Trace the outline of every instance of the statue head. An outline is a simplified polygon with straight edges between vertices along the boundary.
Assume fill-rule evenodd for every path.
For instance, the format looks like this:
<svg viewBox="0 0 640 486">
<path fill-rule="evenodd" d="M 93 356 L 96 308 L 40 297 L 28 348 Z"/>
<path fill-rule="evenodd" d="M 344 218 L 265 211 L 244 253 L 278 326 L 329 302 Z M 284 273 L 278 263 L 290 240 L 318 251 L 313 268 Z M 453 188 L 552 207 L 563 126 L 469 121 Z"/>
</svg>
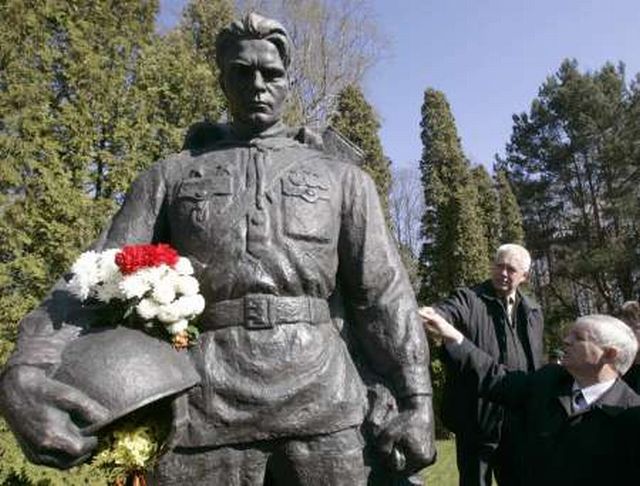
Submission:
<svg viewBox="0 0 640 486">
<path fill-rule="evenodd" d="M 220 73 L 221 86 L 227 98 L 234 126 L 247 134 L 256 134 L 266 130 L 280 121 L 289 89 L 288 69 L 290 64 L 292 47 L 290 39 L 284 27 L 276 21 L 251 12 L 241 20 L 237 20 L 221 31 L 216 39 L 216 60 Z"/>
</svg>

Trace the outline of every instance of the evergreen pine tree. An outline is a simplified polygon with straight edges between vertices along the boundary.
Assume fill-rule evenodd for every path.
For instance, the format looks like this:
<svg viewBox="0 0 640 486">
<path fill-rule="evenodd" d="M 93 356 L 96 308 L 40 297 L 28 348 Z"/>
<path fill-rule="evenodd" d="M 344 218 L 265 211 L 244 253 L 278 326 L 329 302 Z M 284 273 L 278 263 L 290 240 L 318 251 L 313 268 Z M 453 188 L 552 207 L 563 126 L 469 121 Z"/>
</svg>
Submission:
<svg viewBox="0 0 640 486">
<path fill-rule="evenodd" d="M 234 13 L 233 4 L 230 0 L 192 0 L 184 7 L 183 16 L 178 29 L 184 37 L 200 56 L 202 60 L 204 60 L 211 66 L 215 66 L 215 39 L 218 32 L 232 21 Z"/>
<path fill-rule="evenodd" d="M 225 104 L 207 56 L 191 40 L 188 26 L 163 38 L 155 33 L 156 1 L 112 3 L 102 0 L 77 4 L 58 0 L 25 5 L 21 2 L 9 2 L 0 21 L 0 114 L 0 314 L 3 336 L 12 338 L 18 320 L 40 300 L 56 278 L 69 268 L 70 263 L 97 235 L 122 198 L 134 176 L 154 161 L 180 148 L 187 125 L 204 118 L 217 119 Z M 215 2 L 221 9 L 221 24 L 230 20 L 229 2 Z M 207 14 L 213 19 L 216 12 L 211 8 Z"/>
<path fill-rule="evenodd" d="M 14 52 L 6 61 L 0 98 L 4 116 L 1 138 L 0 165 L 7 166 L 9 177 L 0 182 L 6 197 L 0 228 L 0 280 L 3 284 L 0 293 L 0 313 L 4 326 L 10 326 L 40 299 L 53 280 L 64 271 L 75 254 L 92 240 L 112 208 L 113 187 L 105 176 L 117 174 L 126 162 L 123 153 L 132 133 L 131 127 L 121 123 L 130 107 L 132 66 L 138 51 L 149 42 L 153 29 L 155 6 L 153 2 L 120 4 L 113 6 L 108 2 L 93 2 L 78 6 L 62 2 L 42 2 L 26 7 L 19 2 L 10 2 L 1 21 L 3 35 L 13 40 L 8 44 Z"/>
<path fill-rule="evenodd" d="M 500 215 L 500 207 L 498 199 L 498 195 L 492 179 L 489 175 L 486 169 L 482 166 L 477 166 L 472 169 L 473 178 L 478 192 L 479 211 L 484 232 L 487 243 L 487 249 L 489 257 L 492 258 L 500 243 L 500 230 L 501 226 Z"/>
<path fill-rule="evenodd" d="M 495 175 L 496 185 L 499 203 L 499 221 L 500 241 L 503 243 L 513 243 L 524 244 L 524 232 L 521 211 L 515 196 L 513 193 L 505 172 L 499 169 Z"/>
<path fill-rule="evenodd" d="M 545 317 L 550 324 L 566 321 L 579 314 L 600 312 L 613 313 L 627 299 L 637 297 L 640 262 L 638 248 L 638 191 L 637 162 L 639 153 L 638 136 L 637 83 L 626 83 L 624 66 L 607 63 L 601 69 L 591 72 L 580 72 L 576 60 L 565 60 L 555 75 L 548 77 L 542 85 L 528 112 L 515 115 L 513 129 L 504 160 L 499 160 L 498 169 L 505 170 L 521 208 L 528 249 L 534 253 L 539 263 L 534 282 L 538 282 L 537 295 L 545 309 Z"/>
<path fill-rule="evenodd" d="M 424 242 L 420 258 L 421 280 L 421 298 L 429 302 L 442 298 L 458 286 L 472 284 L 486 278 L 488 267 L 487 242 L 484 233 L 478 199 L 478 191 L 474 183 L 468 162 L 463 154 L 454 119 L 444 93 L 431 89 L 426 89 L 422 109 L 421 134 L 423 153 L 420 165 L 425 196 L 426 209 L 422 227 Z"/>
<path fill-rule="evenodd" d="M 368 103 L 359 87 L 351 84 L 339 93 L 336 111 L 331 118 L 331 125 L 364 152 L 364 162 L 363 167 L 372 177 L 375 183 L 386 214 L 388 214 L 388 194 L 391 180 L 390 161 L 384 156 L 382 146 L 378 134 L 380 124 L 372 106 Z"/>
</svg>

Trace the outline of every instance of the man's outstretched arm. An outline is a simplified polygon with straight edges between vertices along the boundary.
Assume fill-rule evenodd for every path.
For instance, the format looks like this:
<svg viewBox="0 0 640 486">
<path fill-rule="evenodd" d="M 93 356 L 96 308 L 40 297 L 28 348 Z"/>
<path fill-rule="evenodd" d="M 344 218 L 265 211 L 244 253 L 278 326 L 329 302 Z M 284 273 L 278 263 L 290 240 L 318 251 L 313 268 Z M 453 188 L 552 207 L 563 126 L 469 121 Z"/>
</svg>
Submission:
<svg viewBox="0 0 640 486">
<path fill-rule="evenodd" d="M 509 407 L 519 407 L 528 397 L 531 378 L 525 372 L 519 371 L 508 372 L 504 366 L 497 363 L 494 358 L 477 347 L 432 307 L 422 307 L 419 311 L 425 330 L 434 337 L 442 340 L 451 359 L 451 363 L 457 367 L 457 371 L 477 375 L 478 390 L 479 394 L 491 400 Z"/>
</svg>

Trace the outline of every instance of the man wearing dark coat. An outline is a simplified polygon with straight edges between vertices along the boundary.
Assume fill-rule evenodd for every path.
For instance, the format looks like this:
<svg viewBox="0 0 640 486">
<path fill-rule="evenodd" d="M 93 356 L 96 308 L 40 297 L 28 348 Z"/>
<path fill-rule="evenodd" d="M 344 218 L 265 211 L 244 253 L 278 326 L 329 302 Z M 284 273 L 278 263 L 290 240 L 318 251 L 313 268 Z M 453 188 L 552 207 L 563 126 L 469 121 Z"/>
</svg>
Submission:
<svg viewBox="0 0 640 486">
<path fill-rule="evenodd" d="M 367 409 L 365 389 L 340 332 L 332 320 L 328 300 L 340 287 L 351 335 L 359 344 L 368 368 L 389 386 L 399 410 L 376 433 L 381 462 L 387 461 L 404 474 L 415 472 L 434 460 L 429 352 L 410 284 L 386 225 L 374 183 L 362 170 L 296 141 L 281 120 L 289 85 L 290 39 L 280 23 L 253 13 L 222 30 L 217 40 L 217 61 L 232 120 L 230 124 L 217 127 L 211 145 L 173 155 L 153 165 L 135 180 L 126 198 L 95 250 L 141 243 L 169 243 L 192 261 L 205 302 L 200 339 L 190 352 L 203 383 L 177 404 L 176 429 L 171 450 L 162 457 L 150 478 L 152 484 L 188 484 L 261 485 L 267 472 L 274 485 L 365 485 L 367 480 L 360 429 Z M 80 305 L 60 283 L 42 305 L 23 320 L 17 348 L 2 376 L 1 409 L 28 456 L 34 461 L 63 468 L 94 449 L 97 440 L 80 434 L 80 423 L 94 423 L 109 413 L 79 391 L 62 385 L 49 378 L 67 344 L 92 324 L 99 324 L 99 310 Z"/>
<path fill-rule="evenodd" d="M 520 245 L 506 244 L 498 248 L 492 267 L 490 279 L 472 288 L 465 287 L 457 289 L 451 296 L 435 305 L 438 311 L 457 327 L 472 343 L 492 357 L 497 363 L 505 365 L 508 369 L 531 372 L 541 367 L 543 356 L 543 318 L 539 306 L 522 294 L 518 287 L 527 280 L 531 259 L 528 251 Z M 444 357 L 446 378 L 443 398 L 442 417 L 444 424 L 455 433 L 457 461 L 461 486 L 490 486 L 493 471 L 500 485 L 510 485 L 519 484 L 518 430 L 520 426 L 517 416 L 509 414 L 505 417 L 505 411 L 498 405 L 477 396 L 474 375 L 463 373 L 451 364 L 446 351 Z"/>
<path fill-rule="evenodd" d="M 522 483 L 527 486 L 591 486 L 636 484 L 640 470 L 640 450 L 637 445 L 640 428 L 640 397 L 631 390 L 621 378 L 631 365 L 638 349 L 638 343 L 632 331 L 621 321 L 610 316 L 592 315 L 581 317 L 570 328 L 564 338 L 564 353 L 561 365 L 550 364 L 531 374 L 520 371 L 509 371 L 473 344 L 441 316 L 431 308 L 423 308 L 420 312 L 429 331 L 444 340 L 453 364 L 461 370 L 476 375 L 479 394 L 521 414 L 524 420 L 523 439 L 525 459 L 521 473 Z"/>
</svg>

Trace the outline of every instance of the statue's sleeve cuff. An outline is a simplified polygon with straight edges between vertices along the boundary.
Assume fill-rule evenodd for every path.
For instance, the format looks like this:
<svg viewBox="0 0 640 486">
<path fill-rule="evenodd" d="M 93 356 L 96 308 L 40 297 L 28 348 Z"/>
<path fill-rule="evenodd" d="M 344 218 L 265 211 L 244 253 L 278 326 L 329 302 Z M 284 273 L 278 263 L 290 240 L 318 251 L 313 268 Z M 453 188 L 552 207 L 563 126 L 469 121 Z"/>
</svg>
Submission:
<svg viewBox="0 0 640 486">
<path fill-rule="evenodd" d="M 46 368 L 56 365 L 60 362 L 62 352 L 68 342 L 79 334 L 80 329 L 73 326 L 64 326 L 64 327 L 50 334 L 42 335 L 31 335 L 20 338 L 13 353 L 7 362 L 5 367 L 10 367 L 18 365 L 29 365 Z"/>
<path fill-rule="evenodd" d="M 401 398 L 416 395 L 432 395 L 432 388 L 429 371 L 427 367 L 418 366 L 414 366 L 402 373 L 402 378 L 395 382 L 399 384 L 396 387 L 397 397 Z"/>
</svg>

